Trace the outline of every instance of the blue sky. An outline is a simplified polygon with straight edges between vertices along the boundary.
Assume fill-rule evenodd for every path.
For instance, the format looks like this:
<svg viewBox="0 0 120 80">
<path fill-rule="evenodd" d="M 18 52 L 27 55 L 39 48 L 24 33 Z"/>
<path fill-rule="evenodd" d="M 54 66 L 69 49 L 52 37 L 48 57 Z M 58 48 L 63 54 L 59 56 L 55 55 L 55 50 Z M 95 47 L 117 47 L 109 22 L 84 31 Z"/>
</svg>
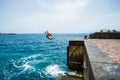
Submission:
<svg viewBox="0 0 120 80">
<path fill-rule="evenodd" d="M 0 0 L 0 32 L 3 33 L 42 33 L 47 30 L 54 33 L 87 33 L 91 32 L 98 31 L 101 29 L 115 29 L 120 31 L 120 0 Z"/>
</svg>

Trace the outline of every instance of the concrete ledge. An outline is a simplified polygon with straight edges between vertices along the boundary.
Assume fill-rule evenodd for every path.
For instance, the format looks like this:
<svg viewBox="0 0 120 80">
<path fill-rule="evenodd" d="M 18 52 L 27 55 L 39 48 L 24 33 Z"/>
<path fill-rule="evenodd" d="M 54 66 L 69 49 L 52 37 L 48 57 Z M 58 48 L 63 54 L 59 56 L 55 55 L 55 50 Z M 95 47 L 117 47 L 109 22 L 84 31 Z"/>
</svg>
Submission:
<svg viewBox="0 0 120 80">
<path fill-rule="evenodd" d="M 90 34 L 89 37 L 91 39 L 120 39 L 120 32 L 97 32 Z"/>
<path fill-rule="evenodd" d="M 110 58 L 103 52 L 94 44 L 89 40 L 85 40 L 84 45 L 85 43 L 86 53 L 88 56 L 88 60 L 90 64 L 87 65 L 91 67 L 88 68 L 91 68 L 91 73 L 92 73 L 94 78 L 92 79 L 99 80 L 120 80 L 120 66 Z"/>
<path fill-rule="evenodd" d="M 74 39 L 76 40 L 70 40 L 69 42 L 69 46 L 84 46 L 84 40 L 78 39 Z"/>
<path fill-rule="evenodd" d="M 79 73 L 75 74 L 75 77 L 66 75 L 58 77 L 57 80 L 120 80 L 120 65 L 112 60 L 108 55 L 101 50 L 93 43 L 92 42 L 92 41 L 88 39 L 84 40 L 78 39 L 76 40 L 70 40 L 69 42 L 69 46 L 67 48 L 67 60 L 68 68 L 79 72 L 82 72 L 82 77 L 77 77 L 76 79 L 76 75 L 78 74 L 80 75 Z M 80 71 L 81 70 L 83 71 Z"/>
</svg>

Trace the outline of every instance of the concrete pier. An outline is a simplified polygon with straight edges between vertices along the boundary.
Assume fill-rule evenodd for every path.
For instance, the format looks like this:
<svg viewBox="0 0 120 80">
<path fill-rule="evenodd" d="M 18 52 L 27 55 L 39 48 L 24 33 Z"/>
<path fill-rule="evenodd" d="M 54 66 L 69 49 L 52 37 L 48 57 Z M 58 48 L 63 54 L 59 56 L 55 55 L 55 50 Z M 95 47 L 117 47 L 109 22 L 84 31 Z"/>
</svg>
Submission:
<svg viewBox="0 0 120 80">
<path fill-rule="evenodd" d="M 120 39 L 120 32 L 96 32 L 91 34 L 90 33 L 89 38 L 94 39 Z"/>
<path fill-rule="evenodd" d="M 100 48 L 99 47 L 97 43 L 98 40 L 94 41 L 91 39 L 86 39 L 84 40 L 78 39 L 76 40 L 71 40 L 69 41 L 69 45 L 67 49 L 67 64 L 69 69 L 74 71 L 78 71 L 77 72 L 74 76 L 68 75 L 62 76 L 57 79 L 58 80 L 120 80 L 120 67 L 119 63 L 109 56 L 109 54 L 106 54 L 108 53 L 104 51 Z M 108 51 L 110 47 L 104 47 L 107 48 Z M 81 75 L 81 77 L 77 77 L 77 75 Z M 112 46 L 108 44 L 107 44 L 106 46 Z M 119 52 L 119 51 L 118 50 L 120 49 L 115 49 L 116 50 Z M 119 39 L 117 43 L 120 42 Z M 120 55 L 118 52 L 118 56 L 120 56 Z M 101 45 L 103 44 L 101 43 L 100 43 Z M 118 58 L 120 57 L 116 57 Z M 120 59 L 116 59 L 118 60 Z"/>
<path fill-rule="evenodd" d="M 107 54 L 103 51 L 95 44 L 91 41 L 93 40 L 85 40 L 85 45 L 87 53 L 89 59 L 89 63 L 91 67 L 91 70 L 93 73 L 94 80 L 120 80 L 120 65 L 115 61 L 111 58 L 110 58 L 108 54 Z M 111 45 L 106 45 L 106 47 L 109 46 Z M 101 44 L 102 46 L 102 43 Z M 108 49 L 109 51 L 109 48 Z"/>
</svg>

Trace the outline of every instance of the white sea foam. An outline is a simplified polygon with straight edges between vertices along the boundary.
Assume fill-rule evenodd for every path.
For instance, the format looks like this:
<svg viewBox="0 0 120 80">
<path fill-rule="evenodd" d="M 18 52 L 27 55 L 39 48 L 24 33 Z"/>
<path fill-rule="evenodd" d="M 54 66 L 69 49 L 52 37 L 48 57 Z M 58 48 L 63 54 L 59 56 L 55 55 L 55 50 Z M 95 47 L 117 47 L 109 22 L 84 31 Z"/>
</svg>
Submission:
<svg viewBox="0 0 120 80">
<path fill-rule="evenodd" d="M 43 58 L 42 59 L 41 54 L 33 54 L 35 55 L 31 55 L 27 57 L 24 57 L 18 60 L 13 62 L 13 66 L 17 68 L 21 68 L 26 66 L 27 65 L 32 65 L 42 62 L 44 62 L 45 58 Z M 39 60 L 35 58 L 39 57 L 37 58 L 41 57 L 40 58 Z"/>
<path fill-rule="evenodd" d="M 21 74 L 27 73 L 31 73 L 34 72 L 40 74 L 40 77 L 43 78 L 47 77 L 50 78 L 48 77 L 54 78 L 61 75 L 65 75 L 66 71 L 65 73 L 64 69 L 63 69 L 59 66 L 64 66 L 62 65 L 54 64 L 50 64 L 52 63 L 50 57 L 48 57 L 52 55 L 45 54 L 47 55 L 37 54 L 33 54 L 35 55 L 26 56 L 28 57 L 23 57 L 18 60 L 14 61 L 16 60 L 12 61 L 14 68 L 18 71 L 16 72 L 12 72 L 12 74 L 13 74 L 10 78 L 17 75 L 18 76 Z"/>
<path fill-rule="evenodd" d="M 42 54 L 36 54 L 32 55 L 29 55 L 31 56 L 21 58 L 21 60 L 29 60 L 34 59 L 38 57 L 42 56 Z"/>
<path fill-rule="evenodd" d="M 29 69 L 35 71 L 35 68 L 32 66 L 28 64 L 23 64 L 22 66 L 18 66 L 14 63 L 13 62 L 13 66 L 17 68 L 25 68 L 19 73 L 22 73 L 27 70 Z"/>
<path fill-rule="evenodd" d="M 29 58 L 35 58 L 41 56 L 43 54 L 35 54 L 33 55 L 27 57 Z"/>
<path fill-rule="evenodd" d="M 18 66 L 14 63 L 13 62 L 13 66 L 17 68 L 27 68 L 25 69 L 31 68 L 31 66 L 27 64 L 24 64 L 20 66 Z"/>
<path fill-rule="evenodd" d="M 62 70 L 59 65 L 51 65 L 47 66 L 45 70 L 47 72 L 45 73 L 54 77 L 61 75 L 65 75 L 65 71 Z"/>
<path fill-rule="evenodd" d="M 24 69 L 28 69 L 33 67 L 27 64 L 25 64 L 22 66 L 26 68 Z"/>
</svg>

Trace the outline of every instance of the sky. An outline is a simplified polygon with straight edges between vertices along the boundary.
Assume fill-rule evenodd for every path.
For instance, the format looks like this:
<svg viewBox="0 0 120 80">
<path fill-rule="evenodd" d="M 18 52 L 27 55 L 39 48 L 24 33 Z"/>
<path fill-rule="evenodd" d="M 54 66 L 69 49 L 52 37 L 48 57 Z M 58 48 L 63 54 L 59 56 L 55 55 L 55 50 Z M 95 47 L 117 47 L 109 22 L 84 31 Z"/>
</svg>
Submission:
<svg viewBox="0 0 120 80">
<path fill-rule="evenodd" d="M 99 31 L 102 29 L 115 29 L 120 31 L 120 0 L 0 0 L 0 33 L 43 33 L 47 30 L 53 33 L 89 33 Z"/>
</svg>

